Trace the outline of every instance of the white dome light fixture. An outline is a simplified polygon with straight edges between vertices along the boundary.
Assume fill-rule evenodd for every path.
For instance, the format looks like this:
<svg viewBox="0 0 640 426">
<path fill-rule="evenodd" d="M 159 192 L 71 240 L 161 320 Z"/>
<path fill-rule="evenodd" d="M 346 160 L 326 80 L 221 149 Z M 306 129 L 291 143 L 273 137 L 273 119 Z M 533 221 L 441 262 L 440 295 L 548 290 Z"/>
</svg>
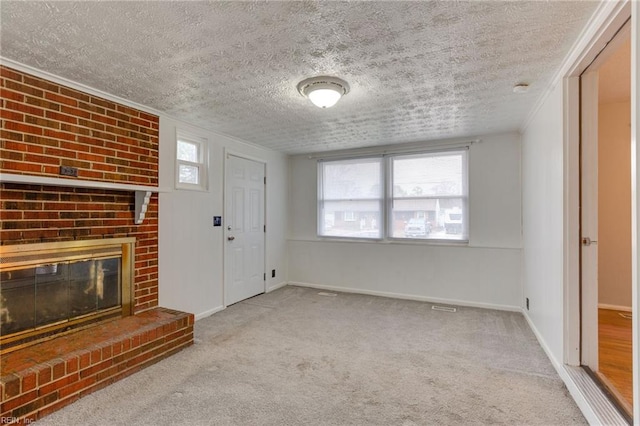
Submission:
<svg viewBox="0 0 640 426">
<path fill-rule="evenodd" d="M 343 80 L 335 77 L 323 76 L 319 76 L 306 79 L 300 82 L 297 86 L 298 91 L 304 96 L 308 98 L 313 104 L 321 108 L 328 108 L 333 106 L 339 101 L 341 97 L 349 92 L 349 85 Z"/>
</svg>

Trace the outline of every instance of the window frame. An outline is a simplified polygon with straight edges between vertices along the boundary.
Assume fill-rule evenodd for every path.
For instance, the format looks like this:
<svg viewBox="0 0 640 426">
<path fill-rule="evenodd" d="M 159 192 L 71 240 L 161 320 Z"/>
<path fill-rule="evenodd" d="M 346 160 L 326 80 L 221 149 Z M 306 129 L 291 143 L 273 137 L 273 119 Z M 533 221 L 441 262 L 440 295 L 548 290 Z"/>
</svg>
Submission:
<svg viewBox="0 0 640 426">
<path fill-rule="evenodd" d="M 379 241 L 384 239 L 386 219 L 384 215 L 385 192 L 386 194 L 384 175 L 384 159 L 377 155 L 375 156 L 365 156 L 342 158 L 331 160 L 319 160 L 317 163 L 317 194 L 316 198 L 317 206 L 317 222 L 316 233 L 318 237 L 330 239 L 344 239 L 368 241 Z M 380 181 L 380 189 L 379 198 L 361 198 L 353 200 L 349 199 L 328 199 L 320 198 L 320 194 L 324 195 L 323 176 L 323 170 L 322 163 L 356 161 L 359 160 L 364 161 L 378 160 Z M 327 202 L 341 202 L 343 201 L 351 201 L 374 202 L 378 204 L 380 213 L 380 228 L 379 236 L 373 237 L 360 237 L 332 235 L 324 235 L 320 233 L 324 228 L 324 204 Z M 359 222 L 355 220 L 352 222 Z"/>
<path fill-rule="evenodd" d="M 385 179 L 387 183 L 386 212 L 387 218 L 385 239 L 396 242 L 422 242 L 443 243 L 468 244 L 469 240 L 469 211 L 468 207 L 469 193 L 469 188 L 468 179 L 469 174 L 468 161 L 468 147 L 455 147 L 455 148 L 427 150 L 417 152 L 403 153 L 393 153 L 385 155 L 386 159 Z M 397 198 L 393 198 L 393 190 L 394 186 L 393 175 L 393 159 L 400 158 L 437 156 L 446 153 L 453 155 L 457 153 L 462 154 L 462 186 L 460 195 L 428 195 L 422 196 L 404 197 L 405 200 L 450 199 L 461 199 L 462 203 L 463 226 L 461 230 L 461 238 L 432 238 L 398 237 L 393 236 L 393 203 Z"/>
<path fill-rule="evenodd" d="M 392 243 L 421 244 L 434 244 L 469 245 L 469 145 L 434 149 L 424 149 L 407 152 L 392 152 L 375 155 L 359 156 L 349 156 L 317 160 L 317 174 L 318 180 L 317 191 L 317 219 L 316 236 L 321 239 L 327 239 L 381 242 Z M 462 154 L 462 186 L 460 195 L 432 195 L 411 197 L 407 199 L 461 199 L 462 203 L 463 226 L 460 239 L 435 238 L 394 237 L 392 224 L 393 220 L 393 189 L 394 185 L 393 176 L 393 159 L 403 157 L 436 156 L 441 153 Z M 383 188 L 380 216 L 380 238 L 329 235 L 323 234 L 323 224 L 324 220 L 323 205 L 325 201 L 336 201 L 322 199 L 323 193 L 323 164 L 342 161 L 376 159 L 380 159 L 380 177 Z"/>
<path fill-rule="evenodd" d="M 207 139 L 185 131 L 179 130 L 176 133 L 176 138 L 174 158 L 175 160 L 175 188 L 181 190 L 208 191 L 208 141 Z M 198 160 L 197 162 L 179 159 L 178 156 L 178 147 L 181 142 L 192 144 L 197 146 Z M 196 184 L 180 181 L 180 166 L 185 166 L 196 167 L 198 170 L 198 183 Z"/>
</svg>

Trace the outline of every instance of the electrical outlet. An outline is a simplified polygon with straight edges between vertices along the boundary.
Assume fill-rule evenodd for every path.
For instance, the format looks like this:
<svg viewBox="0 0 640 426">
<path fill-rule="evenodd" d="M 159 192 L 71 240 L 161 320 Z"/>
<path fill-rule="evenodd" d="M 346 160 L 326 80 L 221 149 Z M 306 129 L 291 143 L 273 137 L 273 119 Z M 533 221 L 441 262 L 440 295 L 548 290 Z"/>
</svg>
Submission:
<svg viewBox="0 0 640 426">
<path fill-rule="evenodd" d="M 273 269 L 271 275 L 272 278 L 276 277 L 276 271 L 277 270 Z"/>
<path fill-rule="evenodd" d="M 526 309 L 529 310 L 529 298 L 526 298 Z"/>
</svg>

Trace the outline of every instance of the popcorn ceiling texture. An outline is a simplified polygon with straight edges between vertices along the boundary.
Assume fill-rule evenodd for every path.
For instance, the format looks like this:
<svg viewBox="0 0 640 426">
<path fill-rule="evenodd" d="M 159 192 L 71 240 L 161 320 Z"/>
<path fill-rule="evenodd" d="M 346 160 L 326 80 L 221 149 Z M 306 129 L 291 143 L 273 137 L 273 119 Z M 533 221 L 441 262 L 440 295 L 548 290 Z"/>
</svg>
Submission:
<svg viewBox="0 0 640 426">
<path fill-rule="evenodd" d="M 590 1 L 384 2 L 3 2 L 1 13 L 2 56 L 162 111 L 194 124 L 284 152 L 297 153 L 487 134 L 518 129 L 599 2 Z M 351 85 L 351 92 L 334 108 L 320 111 L 296 91 L 297 82 L 314 75 L 336 75 Z M 511 93 L 514 83 L 531 83 L 530 91 L 522 96 Z"/>
</svg>

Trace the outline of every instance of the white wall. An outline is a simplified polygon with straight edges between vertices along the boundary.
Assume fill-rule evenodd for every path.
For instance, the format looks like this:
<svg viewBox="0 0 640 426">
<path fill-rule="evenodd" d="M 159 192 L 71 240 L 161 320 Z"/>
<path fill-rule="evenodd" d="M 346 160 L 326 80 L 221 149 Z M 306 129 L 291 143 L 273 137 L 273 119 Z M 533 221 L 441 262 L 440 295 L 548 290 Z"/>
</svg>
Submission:
<svg viewBox="0 0 640 426">
<path fill-rule="evenodd" d="M 290 161 L 290 193 L 289 278 L 290 282 L 349 291 L 508 309 L 518 309 L 522 306 L 521 261 L 520 136 L 514 133 L 481 137 L 481 142 L 472 144 L 469 153 L 469 188 L 470 240 L 468 246 L 438 245 L 419 243 L 360 242 L 320 239 L 316 237 L 317 198 L 317 182 L 316 161 L 305 156 L 293 156 Z"/>
<path fill-rule="evenodd" d="M 237 154 L 265 161 L 267 177 L 266 202 L 266 219 L 267 223 L 266 252 L 267 290 L 287 282 L 286 234 L 287 222 L 287 157 L 280 153 L 260 148 L 186 124 L 164 116 L 160 116 L 160 186 L 164 191 L 159 194 L 159 302 L 160 306 L 194 313 L 198 319 L 224 308 L 223 283 L 224 227 L 213 227 L 213 216 L 224 216 L 223 189 L 224 182 L 224 155 L 225 149 Z M 177 128 L 207 139 L 209 147 L 209 189 L 204 192 L 174 189 L 175 151 L 175 141 Z M 271 278 L 271 269 L 276 269 L 276 278 Z"/>
<path fill-rule="evenodd" d="M 638 19 L 638 2 L 602 2 L 571 50 L 554 78 L 555 83 L 529 118 L 522 133 L 523 263 L 523 278 L 524 296 L 530 298 L 530 310 L 525 313 L 536 335 L 588 421 L 593 424 L 602 424 L 604 416 L 616 411 L 599 402 L 596 406 L 593 392 L 586 391 L 589 386 L 574 373 L 580 370 L 564 368 L 563 364 L 580 365 L 580 345 L 579 232 L 579 162 L 579 123 L 578 77 L 593 60 L 628 18 L 629 8 L 633 8 L 632 17 L 632 78 L 637 71 Z M 637 253 L 638 227 L 632 225 L 633 271 L 633 310 L 637 311 L 638 294 Z M 640 351 L 634 351 L 634 418 L 640 418 L 638 370 Z M 637 195 L 634 189 L 632 199 L 632 218 L 637 224 Z M 637 87 L 632 83 L 632 115 L 637 119 L 637 110 L 633 111 L 637 97 Z M 638 343 L 638 327 L 634 324 L 634 348 Z M 632 142 L 637 133 L 632 119 Z M 634 312 L 633 319 L 637 322 L 638 315 Z M 636 169 L 632 164 L 632 175 Z"/>
<path fill-rule="evenodd" d="M 524 296 L 529 298 L 530 308 L 527 314 L 556 360 L 562 363 L 563 357 L 563 317 L 564 313 L 563 280 L 563 190 L 564 186 L 563 151 L 563 95 L 562 84 L 554 88 L 523 133 L 522 146 L 523 249 L 523 274 Z"/>
</svg>

